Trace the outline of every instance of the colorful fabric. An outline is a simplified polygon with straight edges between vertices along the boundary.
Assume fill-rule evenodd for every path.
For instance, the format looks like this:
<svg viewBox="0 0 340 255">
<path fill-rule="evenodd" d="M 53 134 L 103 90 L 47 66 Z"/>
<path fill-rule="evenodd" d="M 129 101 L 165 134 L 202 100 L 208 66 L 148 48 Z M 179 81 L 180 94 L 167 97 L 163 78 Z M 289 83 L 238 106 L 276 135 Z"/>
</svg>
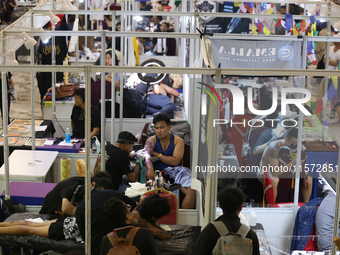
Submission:
<svg viewBox="0 0 340 255">
<path fill-rule="evenodd" d="M 286 13 L 285 15 L 286 29 L 284 30 L 289 31 L 292 29 L 294 29 L 294 23 L 293 18 L 291 14 Z"/>
</svg>

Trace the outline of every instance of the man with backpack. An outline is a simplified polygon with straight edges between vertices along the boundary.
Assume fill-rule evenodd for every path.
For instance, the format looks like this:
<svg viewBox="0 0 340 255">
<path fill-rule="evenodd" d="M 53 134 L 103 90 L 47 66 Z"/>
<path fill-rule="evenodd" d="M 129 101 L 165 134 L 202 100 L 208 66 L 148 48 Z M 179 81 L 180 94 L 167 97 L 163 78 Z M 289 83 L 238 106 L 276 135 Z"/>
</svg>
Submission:
<svg viewBox="0 0 340 255">
<path fill-rule="evenodd" d="M 103 238 L 100 245 L 100 255 L 113 254 L 135 254 L 155 255 L 159 254 L 157 249 L 156 244 L 151 232 L 148 228 L 144 228 L 136 227 L 132 225 L 130 209 L 124 202 L 116 198 L 110 198 L 105 204 L 103 208 L 103 212 L 105 217 L 111 221 L 116 227 L 114 230 L 105 236 Z"/>
<path fill-rule="evenodd" d="M 245 196 L 239 188 L 233 187 L 227 187 L 219 192 L 217 198 L 219 202 L 219 206 L 223 211 L 223 215 L 216 219 L 216 221 L 207 225 L 203 230 L 198 239 L 195 246 L 193 248 L 192 255 L 222 254 L 260 255 L 257 234 L 249 228 L 241 223 L 238 215 L 242 209 L 242 205 L 245 200 Z"/>
</svg>

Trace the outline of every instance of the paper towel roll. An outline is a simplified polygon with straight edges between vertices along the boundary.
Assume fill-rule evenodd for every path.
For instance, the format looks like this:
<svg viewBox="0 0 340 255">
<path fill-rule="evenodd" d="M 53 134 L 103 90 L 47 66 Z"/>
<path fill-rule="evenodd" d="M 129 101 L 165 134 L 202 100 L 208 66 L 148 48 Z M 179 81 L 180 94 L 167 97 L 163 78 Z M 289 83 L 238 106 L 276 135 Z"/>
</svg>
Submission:
<svg viewBox="0 0 340 255">
<path fill-rule="evenodd" d="M 71 177 L 71 159 L 69 158 L 61 158 L 61 163 L 60 161 L 61 169 L 61 181 L 70 177 Z"/>
<path fill-rule="evenodd" d="M 85 177 L 85 161 L 82 159 L 78 159 L 80 160 L 77 160 L 75 164 L 76 166 L 76 175 L 80 177 Z"/>
</svg>

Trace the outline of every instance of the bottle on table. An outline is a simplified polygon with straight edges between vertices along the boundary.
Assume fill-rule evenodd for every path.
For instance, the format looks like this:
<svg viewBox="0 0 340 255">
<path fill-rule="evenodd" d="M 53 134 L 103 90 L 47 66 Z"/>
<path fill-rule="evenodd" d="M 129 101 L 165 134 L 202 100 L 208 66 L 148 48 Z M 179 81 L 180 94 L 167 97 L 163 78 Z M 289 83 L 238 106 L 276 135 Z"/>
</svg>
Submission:
<svg viewBox="0 0 340 255">
<path fill-rule="evenodd" d="M 68 127 L 66 128 L 65 137 L 65 141 L 66 143 L 70 143 L 71 139 L 70 129 Z"/>
<path fill-rule="evenodd" d="M 95 142 L 97 152 L 100 152 L 101 150 L 100 143 L 96 135 L 95 137 L 96 141 Z"/>
<path fill-rule="evenodd" d="M 322 120 L 323 128 L 324 126 L 323 131 L 323 138 L 327 137 L 329 134 L 329 120 L 327 116 L 325 116 Z"/>
</svg>

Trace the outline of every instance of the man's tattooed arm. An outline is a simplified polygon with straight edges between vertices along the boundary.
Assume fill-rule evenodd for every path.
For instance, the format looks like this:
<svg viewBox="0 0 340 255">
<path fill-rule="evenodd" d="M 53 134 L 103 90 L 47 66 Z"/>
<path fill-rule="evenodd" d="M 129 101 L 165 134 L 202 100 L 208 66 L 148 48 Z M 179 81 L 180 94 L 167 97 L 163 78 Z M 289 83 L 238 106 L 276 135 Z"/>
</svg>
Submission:
<svg viewBox="0 0 340 255">
<path fill-rule="evenodd" d="M 269 156 L 273 158 L 278 159 L 279 157 L 279 150 L 278 143 L 271 143 L 268 147 L 269 152 L 268 153 Z"/>
<path fill-rule="evenodd" d="M 161 228 L 157 226 L 152 224 L 146 220 L 141 218 L 140 218 L 137 223 L 138 226 L 141 227 L 145 227 L 149 229 L 154 237 L 155 238 L 162 240 L 166 240 L 172 237 L 171 236 L 171 235 Z"/>
<path fill-rule="evenodd" d="M 152 158 L 152 153 L 154 150 L 155 144 L 152 137 L 147 140 L 145 145 L 144 148 L 146 148 L 147 152 L 147 159 L 145 161 L 146 166 L 148 170 L 147 177 L 149 179 L 153 179 L 155 178 L 154 167 L 153 169 Z"/>
</svg>

